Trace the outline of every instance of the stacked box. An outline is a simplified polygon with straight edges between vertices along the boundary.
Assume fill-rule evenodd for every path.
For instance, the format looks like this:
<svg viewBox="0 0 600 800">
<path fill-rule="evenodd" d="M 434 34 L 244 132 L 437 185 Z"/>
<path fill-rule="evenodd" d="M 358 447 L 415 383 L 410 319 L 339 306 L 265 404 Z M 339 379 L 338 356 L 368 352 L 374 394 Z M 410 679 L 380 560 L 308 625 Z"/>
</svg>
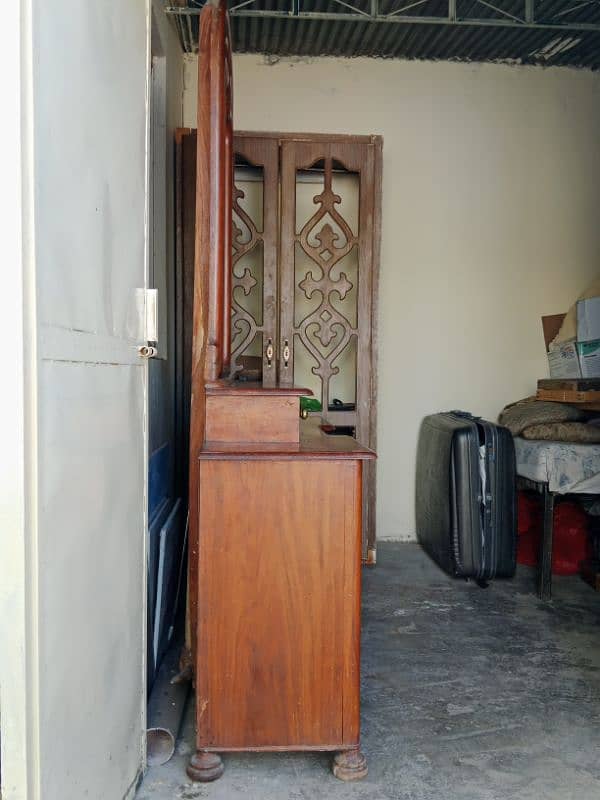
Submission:
<svg viewBox="0 0 600 800">
<path fill-rule="evenodd" d="M 591 297 L 577 302 L 577 338 L 563 342 L 551 344 L 551 339 L 548 335 L 547 321 L 551 319 L 559 320 L 558 316 L 551 318 L 543 318 L 548 358 L 550 377 L 560 379 L 595 378 L 600 377 L 600 297 Z"/>
</svg>

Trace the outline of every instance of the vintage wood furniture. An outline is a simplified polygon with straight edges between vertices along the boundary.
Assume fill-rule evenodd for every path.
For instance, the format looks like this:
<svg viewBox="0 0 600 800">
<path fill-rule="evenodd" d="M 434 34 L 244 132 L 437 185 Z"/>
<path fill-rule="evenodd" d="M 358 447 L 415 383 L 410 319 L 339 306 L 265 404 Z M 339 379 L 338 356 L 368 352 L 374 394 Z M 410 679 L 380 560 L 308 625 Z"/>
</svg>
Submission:
<svg viewBox="0 0 600 800">
<path fill-rule="evenodd" d="M 226 3 L 207 2 L 200 17 L 200 36 L 195 265 L 191 381 L 189 485 L 190 532 L 189 561 L 189 616 L 196 688 L 197 750 L 187 770 L 193 780 L 211 781 L 223 774 L 220 753 L 235 750 L 327 750 L 336 752 L 333 771 L 341 779 L 354 780 L 367 774 L 366 761 L 359 748 L 359 727 L 361 493 L 363 463 L 373 461 L 374 453 L 348 437 L 326 436 L 316 420 L 299 420 L 299 397 L 309 390 L 289 386 L 239 383 L 230 378 L 230 276 L 232 179 L 231 78 Z"/>
<path fill-rule="evenodd" d="M 327 423 L 354 428 L 358 442 L 376 448 L 377 356 L 376 312 L 378 283 L 382 138 L 375 136 L 235 132 L 233 139 L 234 160 L 237 165 L 233 197 L 232 276 L 230 373 L 238 374 L 249 358 L 259 363 L 263 386 L 301 384 L 310 387 L 323 406 Z M 186 285 L 192 285 L 194 257 L 193 212 L 196 166 L 196 130 L 180 129 L 177 134 L 179 261 L 184 304 Z M 376 557 L 376 472 L 374 463 L 365 465 L 363 488 L 363 561 L 374 564 Z M 184 331 L 191 331 L 191 309 L 184 310 Z M 332 402 L 339 397 L 349 405 L 339 407 Z"/>
</svg>

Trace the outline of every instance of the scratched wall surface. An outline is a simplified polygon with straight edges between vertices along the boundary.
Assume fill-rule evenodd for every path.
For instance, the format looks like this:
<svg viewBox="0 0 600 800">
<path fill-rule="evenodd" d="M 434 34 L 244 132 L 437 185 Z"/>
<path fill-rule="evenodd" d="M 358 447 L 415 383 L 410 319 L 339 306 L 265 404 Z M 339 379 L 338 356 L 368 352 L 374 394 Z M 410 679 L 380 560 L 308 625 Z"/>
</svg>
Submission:
<svg viewBox="0 0 600 800">
<path fill-rule="evenodd" d="M 415 544 L 381 543 L 379 548 L 377 569 L 363 571 L 361 743 L 369 764 L 369 777 L 356 784 L 343 784 L 330 774 L 330 756 L 323 754 L 233 754 L 224 756 L 225 775 L 209 789 L 188 783 L 184 770 L 193 747 L 193 715 L 190 711 L 174 760 L 163 767 L 150 768 L 136 800 L 169 800 L 174 797 L 219 800 L 482 800 L 596 800 L 600 792 L 598 709 L 600 701 L 600 652 L 597 645 L 600 616 L 597 594 L 578 577 L 555 578 L 552 603 L 541 603 L 534 593 L 534 570 L 520 567 L 515 581 L 495 582 L 487 589 L 447 577 Z"/>
<path fill-rule="evenodd" d="M 268 59 L 257 54 L 234 57 L 235 124 L 238 129 L 382 134 L 384 138 L 381 280 L 379 324 L 379 386 L 378 537 L 411 538 L 414 533 L 414 463 L 419 422 L 425 414 L 461 407 L 493 419 L 505 404 L 533 393 L 537 378 L 547 376 L 540 315 L 564 311 L 600 271 L 600 226 L 596 223 L 600 177 L 600 74 L 582 70 L 366 59 Z M 194 57 L 184 58 L 184 125 L 194 125 L 196 89 Z"/>
<path fill-rule="evenodd" d="M 141 335 L 137 288 L 145 287 L 146 102 L 148 11 L 145 0 L 127 3 L 111 0 L 98 4 L 58 0 L 52 3 L 34 2 L 34 126 L 35 236 L 38 322 L 38 553 L 39 596 L 37 600 L 39 674 L 32 701 L 39 715 L 39 785 L 42 800 L 88 797 L 92 800 L 121 800 L 134 784 L 143 759 L 145 698 L 143 680 L 144 624 L 145 422 L 147 368 L 135 351 Z"/>
</svg>

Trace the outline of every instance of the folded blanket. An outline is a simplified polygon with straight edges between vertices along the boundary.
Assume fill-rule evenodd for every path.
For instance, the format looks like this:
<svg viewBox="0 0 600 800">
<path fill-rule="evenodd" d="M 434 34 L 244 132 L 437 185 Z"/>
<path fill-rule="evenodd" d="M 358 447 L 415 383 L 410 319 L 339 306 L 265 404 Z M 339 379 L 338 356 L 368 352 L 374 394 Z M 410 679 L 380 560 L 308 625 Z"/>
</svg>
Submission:
<svg viewBox="0 0 600 800">
<path fill-rule="evenodd" d="M 581 443 L 581 444 L 592 443 L 600 443 L 600 426 L 582 423 L 583 422 L 557 422 L 553 423 L 548 423 L 532 425 L 524 429 L 521 433 L 522 438 L 530 440 L 540 440 L 560 442 Z"/>
<path fill-rule="evenodd" d="M 499 416 L 499 424 L 508 428 L 514 436 L 520 436 L 528 428 L 535 425 L 543 425 L 551 423 L 580 422 L 588 418 L 586 412 L 572 405 L 563 403 L 539 401 L 531 397 L 506 406 Z"/>
</svg>

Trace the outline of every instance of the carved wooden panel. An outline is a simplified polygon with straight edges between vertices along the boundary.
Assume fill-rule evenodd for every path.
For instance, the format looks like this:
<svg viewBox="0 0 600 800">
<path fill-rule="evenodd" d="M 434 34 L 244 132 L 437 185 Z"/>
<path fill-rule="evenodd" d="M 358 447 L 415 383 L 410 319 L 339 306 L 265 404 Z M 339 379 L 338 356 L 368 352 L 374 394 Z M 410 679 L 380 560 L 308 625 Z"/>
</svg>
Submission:
<svg viewBox="0 0 600 800">
<path fill-rule="evenodd" d="M 277 382 L 277 252 L 278 230 L 279 160 L 278 143 L 274 140 L 235 136 L 234 141 L 235 161 L 244 163 L 256 172 L 260 182 L 260 198 L 248 198 L 250 184 L 238 179 L 234 185 L 233 205 L 231 324 L 231 376 L 242 370 L 242 356 L 250 354 L 262 359 L 262 378 L 264 386 L 275 386 Z"/>
</svg>

